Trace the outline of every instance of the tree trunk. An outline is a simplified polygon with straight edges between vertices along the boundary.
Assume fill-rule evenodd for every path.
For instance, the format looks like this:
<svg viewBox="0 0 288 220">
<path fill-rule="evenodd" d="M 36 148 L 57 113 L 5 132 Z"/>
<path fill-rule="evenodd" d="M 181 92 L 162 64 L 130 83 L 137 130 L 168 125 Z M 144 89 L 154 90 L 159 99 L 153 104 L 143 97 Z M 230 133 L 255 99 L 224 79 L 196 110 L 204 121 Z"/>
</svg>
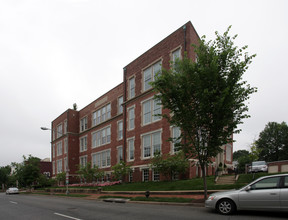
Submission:
<svg viewBox="0 0 288 220">
<path fill-rule="evenodd" d="M 206 175 L 206 171 L 205 167 L 206 169 L 205 165 L 201 165 L 202 174 L 203 182 L 204 194 L 204 198 L 206 201 L 207 197 L 207 186 Z"/>
</svg>

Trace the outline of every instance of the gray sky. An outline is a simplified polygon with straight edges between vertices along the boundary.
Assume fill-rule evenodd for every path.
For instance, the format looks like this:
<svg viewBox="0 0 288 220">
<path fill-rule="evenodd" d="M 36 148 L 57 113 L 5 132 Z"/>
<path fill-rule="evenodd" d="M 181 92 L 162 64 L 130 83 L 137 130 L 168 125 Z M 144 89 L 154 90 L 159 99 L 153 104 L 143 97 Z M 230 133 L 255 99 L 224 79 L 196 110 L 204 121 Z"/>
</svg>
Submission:
<svg viewBox="0 0 288 220">
<path fill-rule="evenodd" d="M 247 149 L 269 121 L 288 122 L 288 104 L 285 98 L 288 94 L 287 80 L 288 22 L 288 1 L 242 0 L 236 1 L 226 0 L 211 1 L 177 0 L 114 1 L 80 0 L 17 0 L 0 0 L 0 102 L 1 106 L 0 123 L 0 166 L 8 165 L 12 162 L 22 162 L 22 155 L 32 155 L 42 159 L 50 156 L 50 132 L 40 130 L 41 126 L 50 127 L 51 121 L 75 103 L 82 109 L 101 95 L 122 82 L 122 71 L 125 66 L 188 21 L 192 22 L 199 36 L 206 35 L 208 39 L 215 39 L 214 31 L 222 33 L 232 24 L 231 35 L 238 34 L 236 44 L 240 46 L 248 45 L 248 53 L 257 55 L 244 77 L 252 86 L 258 87 L 258 93 L 254 94 L 249 101 L 249 112 L 252 117 L 244 121 L 241 134 L 235 136 L 234 150 Z"/>
</svg>

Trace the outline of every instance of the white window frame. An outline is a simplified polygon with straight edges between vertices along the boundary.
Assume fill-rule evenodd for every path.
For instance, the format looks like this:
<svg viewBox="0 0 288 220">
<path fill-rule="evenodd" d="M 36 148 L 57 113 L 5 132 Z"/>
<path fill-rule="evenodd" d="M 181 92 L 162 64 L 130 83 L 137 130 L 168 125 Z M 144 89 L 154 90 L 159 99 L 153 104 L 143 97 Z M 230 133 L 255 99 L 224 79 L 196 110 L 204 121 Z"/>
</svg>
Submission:
<svg viewBox="0 0 288 220">
<path fill-rule="evenodd" d="M 64 134 L 68 133 L 67 132 L 67 120 L 65 120 L 64 123 Z"/>
<path fill-rule="evenodd" d="M 55 173 L 55 161 L 52 161 L 52 172 L 54 176 Z"/>
<path fill-rule="evenodd" d="M 117 163 L 119 163 L 124 160 L 124 158 L 123 155 L 124 157 L 123 152 L 123 146 L 118 146 L 117 149 Z"/>
<path fill-rule="evenodd" d="M 57 174 L 62 173 L 63 172 L 63 168 L 62 159 L 58 159 L 60 160 L 57 160 Z"/>
<path fill-rule="evenodd" d="M 162 105 L 159 103 L 162 103 L 158 100 L 156 100 L 152 97 L 141 102 L 142 108 L 142 126 L 153 123 L 162 119 L 162 117 L 161 116 L 157 116 L 157 114 L 162 114 Z"/>
<path fill-rule="evenodd" d="M 98 109 L 94 112 L 92 114 L 92 126 L 95 126 L 104 122 L 110 119 L 111 117 L 111 103 L 109 103 L 104 106 Z"/>
<path fill-rule="evenodd" d="M 160 172 L 155 170 L 154 168 L 152 171 L 152 181 L 156 181 L 154 182 L 159 181 L 160 181 Z"/>
<path fill-rule="evenodd" d="M 150 177 L 149 172 L 149 168 L 144 168 L 146 169 L 142 169 L 142 182 L 148 182 L 149 180 L 149 175 Z"/>
<path fill-rule="evenodd" d="M 119 98 L 118 96 L 118 114 L 124 113 L 123 112 L 123 106 L 122 106 L 124 98 L 122 97 L 124 96 L 120 96 Z"/>
<path fill-rule="evenodd" d="M 128 113 L 128 130 L 133 130 L 135 127 L 135 105 L 132 106 L 127 109 Z"/>
<path fill-rule="evenodd" d="M 68 151 L 68 140 L 66 137 L 64 140 L 64 153 L 65 155 Z"/>
<path fill-rule="evenodd" d="M 92 133 L 92 148 L 94 148 L 109 144 L 111 143 L 111 125 L 108 126 L 103 128 L 102 128 Z"/>
<path fill-rule="evenodd" d="M 62 123 L 58 125 L 57 124 L 56 132 L 57 130 L 56 134 L 56 138 L 58 138 L 62 136 L 63 134 L 63 127 Z"/>
<path fill-rule="evenodd" d="M 85 156 L 80 156 L 79 159 L 79 163 L 80 167 L 86 167 L 87 165 L 87 155 L 83 155 Z"/>
<path fill-rule="evenodd" d="M 80 119 L 80 132 L 82 132 L 88 129 L 88 117 L 86 116 Z"/>
<path fill-rule="evenodd" d="M 57 152 L 57 156 L 61 156 L 62 154 L 63 149 L 62 148 L 62 140 L 56 143 Z"/>
<path fill-rule="evenodd" d="M 117 138 L 118 140 L 122 140 L 123 138 L 123 120 L 119 121 L 117 123 Z"/>
<path fill-rule="evenodd" d="M 56 151 L 55 146 L 57 145 L 53 144 L 52 147 L 52 157 L 55 158 L 55 153 Z"/>
<path fill-rule="evenodd" d="M 142 73 L 143 81 L 143 92 L 144 92 L 152 88 L 152 87 L 149 83 L 155 80 L 155 75 L 159 70 L 161 75 L 161 71 L 162 59 L 155 62 L 154 63 L 143 70 L 143 75 Z M 160 69 L 158 69 L 158 64 L 160 67 Z"/>
<path fill-rule="evenodd" d="M 129 79 L 129 88 L 128 95 L 129 99 L 131 99 L 135 97 L 135 93 L 136 91 L 135 92 L 136 87 L 135 80 L 135 76 L 134 76 L 130 78 Z"/>
<path fill-rule="evenodd" d="M 160 145 L 159 150 L 160 154 L 162 151 L 162 129 L 160 129 L 158 130 L 143 134 L 141 134 L 142 150 L 141 155 L 142 153 L 142 159 L 146 159 L 153 158 L 155 153 L 158 149 L 155 149 L 156 146 L 155 145 L 157 144 L 157 146 Z M 159 140 L 159 144 L 158 145 L 157 142 L 155 143 L 153 138 L 155 134 L 160 134 Z"/>
<path fill-rule="evenodd" d="M 180 149 L 176 150 L 174 140 L 174 138 L 177 138 L 181 136 L 181 129 L 179 127 L 173 126 L 171 128 L 171 136 L 173 140 L 174 141 L 170 143 L 172 144 L 171 153 L 173 154 L 177 153 L 179 150 Z M 178 140 L 177 143 L 180 143 L 181 141 L 182 140 Z M 175 133 L 176 132 L 178 133 Z"/>
<path fill-rule="evenodd" d="M 111 166 L 111 149 L 108 149 L 106 150 L 91 154 L 92 160 L 92 167 L 98 166 L 96 167 L 100 168 L 106 168 Z M 106 165 L 103 165 L 104 164 Z"/>
<path fill-rule="evenodd" d="M 81 136 L 79 141 L 80 149 L 79 147 L 80 152 L 88 151 L 87 150 L 87 138 L 88 140 L 87 136 L 88 135 L 82 137 Z"/>
<path fill-rule="evenodd" d="M 128 148 L 128 161 L 134 161 L 135 157 L 135 137 L 133 137 L 128 139 L 127 138 Z"/>
</svg>

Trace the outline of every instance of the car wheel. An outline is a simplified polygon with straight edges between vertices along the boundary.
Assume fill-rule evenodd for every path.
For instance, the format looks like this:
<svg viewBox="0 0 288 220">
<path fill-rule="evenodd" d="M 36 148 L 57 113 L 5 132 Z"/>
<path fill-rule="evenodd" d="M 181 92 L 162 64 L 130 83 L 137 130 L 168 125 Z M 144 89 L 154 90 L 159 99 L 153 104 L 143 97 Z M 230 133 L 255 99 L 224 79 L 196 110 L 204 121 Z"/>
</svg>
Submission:
<svg viewBox="0 0 288 220">
<path fill-rule="evenodd" d="M 221 214 L 227 215 L 232 214 L 235 210 L 235 205 L 233 201 L 228 199 L 222 199 L 224 200 L 220 200 L 217 204 L 217 208 L 216 206 L 218 212 Z"/>
</svg>

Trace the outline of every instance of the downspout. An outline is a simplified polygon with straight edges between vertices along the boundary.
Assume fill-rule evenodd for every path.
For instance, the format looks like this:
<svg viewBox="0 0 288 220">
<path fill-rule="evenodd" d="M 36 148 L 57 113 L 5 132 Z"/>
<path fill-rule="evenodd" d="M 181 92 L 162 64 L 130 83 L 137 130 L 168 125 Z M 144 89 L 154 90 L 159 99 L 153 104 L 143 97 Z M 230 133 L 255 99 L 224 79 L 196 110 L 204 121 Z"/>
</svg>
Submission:
<svg viewBox="0 0 288 220">
<path fill-rule="evenodd" d="M 126 90 L 127 86 L 126 78 L 127 70 L 125 66 L 123 69 L 123 83 L 124 81 L 123 90 L 124 90 L 123 97 L 123 158 L 125 163 L 126 161 L 126 131 L 127 129 L 126 130 L 127 125 L 126 114 L 127 116 L 126 109 L 127 93 L 127 88 Z"/>
<path fill-rule="evenodd" d="M 188 51 L 186 49 L 186 43 L 187 45 L 186 40 L 186 25 L 183 26 L 184 34 L 184 52 Z"/>
</svg>

